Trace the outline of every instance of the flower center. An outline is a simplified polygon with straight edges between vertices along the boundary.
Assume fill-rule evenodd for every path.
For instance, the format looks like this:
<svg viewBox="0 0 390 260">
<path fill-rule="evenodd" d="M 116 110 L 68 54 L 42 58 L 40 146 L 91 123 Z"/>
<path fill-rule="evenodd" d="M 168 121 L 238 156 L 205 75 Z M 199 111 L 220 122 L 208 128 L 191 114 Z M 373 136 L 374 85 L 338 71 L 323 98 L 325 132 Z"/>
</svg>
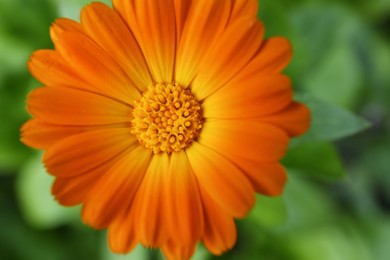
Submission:
<svg viewBox="0 0 390 260">
<path fill-rule="evenodd" d="M 181 86 L 176 83 L 158 83 L 153 86 L 148 87 L 147 91 L 143 95 L 139 101 L 135 101 L 134 105 L 132 125 L 131 133 L 135 134 L 141 144 L 150 149 L 156 154 L 161 152 L 165 152 L 169 153 L 181 151 L 190 145 L 200 134 L 204 120 L 202 113 L 200 104 L 190 90 Z"/>
</svg>

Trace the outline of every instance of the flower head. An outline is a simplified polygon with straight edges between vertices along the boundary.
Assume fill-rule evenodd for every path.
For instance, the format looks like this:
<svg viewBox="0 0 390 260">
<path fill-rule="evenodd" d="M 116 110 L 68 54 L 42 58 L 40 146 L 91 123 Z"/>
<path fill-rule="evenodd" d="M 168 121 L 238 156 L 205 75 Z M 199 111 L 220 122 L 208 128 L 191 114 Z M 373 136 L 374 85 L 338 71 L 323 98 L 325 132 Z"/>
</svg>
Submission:
<svg viewBox="0 0 390 260">
<path fill-rule="evenodd" d="M 192 255 L 198 242 L 202 241 L 206 248 L 214 254 L 220 254 L 233 247 L 236 237 L 234 218 L 244 217 L 255 203 L 255 192 L 271 196 L 281 194 L 287 176 L 279 161 L 285 152 L 289 139 L 306 131 L 309 124 L 309 112 L 304 105 L 292 101 L 291 82 L 280 72 L 290 61 L 291 48 L 287 40 L 279 37 L 263 40 L 264 27 L 256 18 L 258 0 L 113 0 L 113 9 L 102 3 L 92 3 L 82 10 L 80 23 L 64 18 L 56 20 L 50 32 L 56 49 L 35 51 L 28 64 L 29 70 L 44 86 L 32 91 L 28 99 L 28 110 L 34 117 L 22 127 L 22 141 L 28 145 L 45 151 L 43 161 L 49 173 L 56 177 L 51 191 L 60 204 L 68 206 L 82 204 L 82 220 L 95 228 L 107 228 L 109 244 L 114 252 L 123 253 L 131 251 L 137 243 L 153 248 L 160 247 L 168 259 L 187 259 Z"/>
</svg>

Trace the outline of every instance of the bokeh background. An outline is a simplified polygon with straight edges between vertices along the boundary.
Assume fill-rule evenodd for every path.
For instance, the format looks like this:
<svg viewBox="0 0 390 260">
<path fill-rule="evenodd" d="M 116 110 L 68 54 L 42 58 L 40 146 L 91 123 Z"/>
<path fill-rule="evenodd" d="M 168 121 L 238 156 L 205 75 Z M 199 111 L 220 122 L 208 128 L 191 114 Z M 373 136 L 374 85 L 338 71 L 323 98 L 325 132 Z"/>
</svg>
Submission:
<svg viewBox="0 0 390 260">
<path fill-rule="evenodd" d="M 390 27 L 390 0 L 260 0 L 259 17 L 264 21 L 267 31 L 267 37 L 279 35 L 288 37 L 292 41 L 295 54 L 292 62 L 285 72 L 292 78 L 297 92 L 296 99 L 306 102 L 313 111 L 313 125 L 308 134 L 293 141 L 284 162 L 289 172 L 289 181 L 283 195 L 276 198 L 259 197 L 256 206 L 246 219 L 237 221 L 238 231 L 238 242 L 233 250 L 220 257 L 211 256 L 200 244 L 194 259 L 200 259 L 333 260 L 390 260 Z M 77 20 L 81 7 L 89 2 L 85 0 L 0 0 L 0 259 L 20 260 L 95 259 L 100 260 L 141 259 L 162 259 L 159 252 L 137 247 L 133 253 L 125 256 L 111 254 L 107 246 L 105 231 L 96 231 L 82 224 L 79 217 L 79 208 L 67 208 L 59 206 L 50 195 L 51 178 L 44 170 L 41 163 L 41 153 L 26 147 L 19 142 L 19 128 L 29 117 L 25 109 L 25 99 L 29 91 L 40 85 L 27 73 L 26 62 L 33 50 L 52 47 L 49 36 L 49 27 L 56 17 L 69 17 Z"/>
</svg>

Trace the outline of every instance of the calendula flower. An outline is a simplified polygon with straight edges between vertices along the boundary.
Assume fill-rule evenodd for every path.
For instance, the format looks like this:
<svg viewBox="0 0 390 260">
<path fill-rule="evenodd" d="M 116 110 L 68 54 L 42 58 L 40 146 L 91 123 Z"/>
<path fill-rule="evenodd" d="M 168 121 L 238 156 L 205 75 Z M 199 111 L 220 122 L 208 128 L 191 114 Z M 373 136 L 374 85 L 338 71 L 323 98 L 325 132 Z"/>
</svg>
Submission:
<svg viewBox="0 0 390 260">
<path fill-rule="evenodd" d="M 211 253 L 219 255 L 234 246 L 236 239 L 235 218 L 244 217 L 255 203 L 255 192 L 271 196 L 281 194 L 287 176 L 279 161 L 284 154 L 290 138 L 306 131 L 309 124 L 309 112 L 305 106 L 293 101 L 290 80 L 280 72 L 289 62 L 292 51 L 287 40 L 279 37 L 263 40 L 264 26 L 257 19 L 257 0 L 113 0 L 113 8 L 101 3 L 92 3 L 81 10 L 81 23 L 64 18 L 56 20 L 50 31 L 55 49 L 35 51 L 28 63 L 29 72 L 45 86 L 33 90 L 28 98 L 28 110 L 34 117 L 22 127 L 22 141 L 28 145 L 45 151 L 43 161 L 49 173 L 56 177 L 51 191 L 60 204 L 67 206 L 82 204 L 82 218 L 85 223 L 99 229 L 108 228 L 108 242 L 113 252 L 124 253 L 131 251 L 138 242 L 148 248 L 161 248 L 167 259 L 189 259 L 200 240 Z"/>
</svg>

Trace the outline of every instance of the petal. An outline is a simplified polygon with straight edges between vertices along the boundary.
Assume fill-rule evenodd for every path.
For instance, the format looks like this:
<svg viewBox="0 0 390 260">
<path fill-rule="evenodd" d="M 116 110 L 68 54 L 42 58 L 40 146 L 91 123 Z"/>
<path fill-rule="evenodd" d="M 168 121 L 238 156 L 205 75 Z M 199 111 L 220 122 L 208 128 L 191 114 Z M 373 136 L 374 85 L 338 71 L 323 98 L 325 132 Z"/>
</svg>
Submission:
<svg viewBox="0 0 390 260">
<path fill-rule="evenodd" d="M 124 18 L 139 44 L 144 55 L 152 75 L 155 82 L 172 82 L 174 66 L 176 43 L 175 11 L 173 0 L 145 0 L 141 1 L 135 0 L 124 1 L 118 0 L 114 0 L 113 3 L 116 11 Z"/>
<path fill-rule="evenodd" d="M 94 185 L 96 180 L 100 177 L 93 169 L 91 172 L 81 175 L 73 177 L 67 178 L 56 178 L 52 186 L 52 193 L 57 201 L 64 206 L 74 206 L 82 203 L 86 195 Z"/>
<path fill-rule="evenodd" d="M 310 111 L 306 105 L 295 102 L 292 102 L 289 106 L 282 110 L 274 114 L 266 116 L 261 118 L 262 121 L 270 123 L 275 125 L 283 129 L 292 137 L 300 135 L 304 133 L 309 129 L 311 120 L 310 115 Z"/>
<path fill-rule="evenodd" d="M 53 184 L 52 189 L 52 193 L 57 201 L 61 204 L 65 206 L 73 206 L 82 203 L 89 192 L 104 174 L 121 158 L 122 154 L 121 154 L 104 163 L 98 167 L 92 169 L 82 174 L 74 176 L 62 178 L 56 178 Z"/>
<path fill-rule="evenodd" d="M 175 80 L 180 84 L 187 87 L 191 82 L 197 73 L 200 65 L 206 56 L 211 47 L 213 46 L 224 30 L 230 14 L 231 8 L 231 1 L 221 1 L 199 0 L 194 2 L 189 12 L 187 21 L 184 26 L 182 37 L 178 49 L 175 76 Z"/>
<path fill-rule="evenodd" d="M 273 73 L 275 74 L 279 73 L 287 66 L 291 59 L 292 55 L 292 46 L 286 38 L 280 37 L 274 37 L 269 39 L 265 40 L 259 52 L 256 56 L 246 68 L 249 74 L 254 74 L 258 73 L 265 74 L 269 74 Z"/>
<path fill-rule="evenodd" d="M 138 144 L 135 137 L 130 132 L 128 128 L 121 128 L 117 129 L 105 129 L 81 133 L 62 140 L 49 148 L 45 154 L 43 160 L 49 173 L 58 177 L 69 177 L 84 173 L 98 167 L 105 162 L 114 158 L 127 149 L 130 149 Z"/>
<path fill-rule="evenodd" d="M 52 40 L 54 44 L 56 44 L 61 34 L 65 31 L 72 31 L 76 32 L 83 33 L 83 29 L 79 23 L 73 20 L 66 18 L 59 18 L 55 20 L 50 29 L 50 35 Z"/>
<path fill-rule="evenodd" d="M 186 22 L 188 17 L 189 11 L 193 3 L 193 0 L 173 0 L 175 11 L 175 15 L 176 31 L 177 45 L 179 41 L 180 43 L 181 36 Z"/>
<path fill-rule="evenodd" d="M 167 180 L 168 185 L 167 192 L 167 200 L 170 204 L 169 210 L 170 216 L 172 235 L 172 243 L 175 245 L 184 245 L 193 244 L 200 239 L 203 232 L 203 217 L 202 206 L 197 181 L 194 174 L 185 152 L 183 151 L 177 153 L 172 153 L 170 165 Z M 182 247 L 173 247 L 178 249 Z"/>
<path fill-rule="evenodd" d="M 275 196 L 281 194 L 285 185 L 287 178 L 286 171 L 280 163 L 265 163 L 247 160 L 240 158 L 235 157 L 234 160 L 237 165 L 241 168 L 251 182 L 256 192 L 269 196 Z"/>
<path fill-rule="evenodd" d="M 240 170 L 225 158 L 211 149 L 198 143 L 193 143 L 190 148 L 186 151 L 190 162 L 198 180 L 199 184 L 210 196 L 214 200 L 229 214 L 235 217 L 243 217 L 252 207 L 255 201 L 254 192 L 253 188 L 248 180 Z"/>
<path fill-rule="evenodd" d="M 117 216 L 131 205 L 147 169 L 151 158 L 151 151 L 140 146 L 127 154 L 108 170 L 108 172 L 103 176 L 100 179 L 89 193 L 83 204 L 82 214 L 82 218 L 85 223 L 96 228 L 104 228 Z"/>
<path fill-rule="evenodd" d="M 165 257 L 170 260 L 181 260 L 190 259 L 193 254 L 194 254 L 196 247 L 196 243 L 194 243 L 186 245 L 180 245 L 176 244 L 170 240 L 170 241 L 162 246 L 162 250 Z"/>
<path fill-rule="evenodd" d="M 286 76 L 280 75 L 268 75 L 256 74 L 246 77 L 246 73 L 242 71 L 239 75 L 225 85 L 216 92 L 204 100 L 203 106 L 204 108 L 204 115 L 206 118 L 227 119 L 254 118 L 271 114 L 282 109 L 292 102 L 292 93 L 291 82 Z"/>
<path fill-rule="evenodd" d="M 244 120 L 210 120 L 205 123 L 198 142 L 226 156 L 234 162 L 235 157 L 245 158 L 245 159 L 264 162 L 274 162 L 279 160 L 285 153 L 289 140 L 287 134 L 280 129 L 272 125 L 254 121 Z"/>
<path fill-rule="evenodd" d="M 38 50 L 33 53 L 28 63 L 28 68 L 31 73 L 36 79 L 42 83 L 47 86 L 70 86 L 76 88 L 87 89 L 91 89 L 91 86 L 76 72 L 70 67 L 56 51 L 52 50 Z"/>
<path fill-rule="evenodd" d="M 78 90 L 69 88 L 53 88 L 44 87 L 33 90 L 28 97 L 28 109 L 31 114 L 38 119 L 48 123 L 63 125 L 95 125 L 114 124 L 118 123 L 129 122 L 131 118 L 131 107 L 106 97 L 88 92 Z"/>
<path fill-rule="evenodd" d="M 149 167 L 135 198 L 132 210 L 134 211 L 134 222 L 137 223 L 136 230 L 136 234 L 139 238 L 140 241 L 144 246 L 153 248 L 158 247 L 166 243 L 170 235 L 169 221 L 167 211 L 167 200 L 166 196 L 167 178 L 166 178 L 169 168 L 169 156 L 165 153 L 154 155 Z"/>
<path fill-rule="evenodd" d="M 228 27 L 213 48 L 207 55 L 201 64 L 199 72 L 192 84 L 192 91 L 199 100 L 202 100 L 212 94 L 239 72 L 254 56 L 261 44 L 264 31 L 263 25 L 252 18 L 246 18 L 240 20 Z"/>
<path fill-rule="evenodd" d="M 138 242 L 138 238 L 137 238 L 135 230 L 136 226 L 135 224 L 133 215 L 131 214 L 131 210 L 128 211 L 115 219 L 110 223 L 108 230 L 108 243 L 112 251 L 116 253 L 124 254 L 129 252 L 134 249 Z"/>
<path fill-rule="evenodd" d="M 212 253 L 216 255 L 219 255 L 226 251 L 230 249 L 234 246 L 237 237 L 235 224 L 233 218 L 229 215 L 224 212 L 210 197 L 206 192 L 202 191 L 202 199 L 204 208 L 205 216 L 205 231 L 204 236 L 202 240 L 206 248 Z"/>
<path fill-rule="evenodd" d="M 27 145 L 39 149 L 47 149 L 47 148 L 60 140 L 73 135 L 83 132 L 85 130 L 81 127 L 67 127 L 55 125 L 51 125 L 43 123 L 35 119 L 31 119 L 24 124 L 21 129 L 21 137 L 22 135 L 21 141 Z"/>
<path fill-rule="evenodd" d="M 252 18 L 257 16 L 258 8 L 258 0 L 235 0 L 233 9 L 232 14 L 230 20 L 230 22 L 235 22 L 236 19 L 239 19 L 243 17 L 252 17 Z"/>
<path fill-rule="evenodd" d="M 117 12 L 122 19 L 126 24 L 134 36 L 136 29 L 137 31 L 137 22 L 135 14 L 135 11 L 133 7 L 134 3 L 129 2 L 134 0 L 127 1 L 119 0 L 112 0 L 112 4 L 115 12 Z M 136 33 L 139 34 L 138 30 Z"/>
<path fill-rule="evenodd" d="M 101 48 L 107 52 L 124 71 L 138 89 L 145 90 L 152 82 L 145 60 L 137 42 L 123 21 L 115 11 L 103 3 L 95 2 L 85 7 L 81 13 L 81 23 L 84 30 Z"/>
<path fill-rule="evenodd" d="M 74 135 L 85 132 L 95 130 L 106 128 L 123 128 L 127 127 L 127 124 L 104 125 L 100 126 L 74 126 L 54 125 L 45 123 L 40 121 L 36 119 L 31 119 L 24 124 L 21 129 L 21 141 L 27 145 L 33 147 L 37 149 L 41 149 L 46 150 L 52 145 L 61 140 Z"/>
<path fill-rule="evenodd" d="M 83 75 L 83 79 L 93 86 L 95 91 L 122 101 L 125 103 L 130 103 L 134 100 L 140 98 L 140 94 L 120 67 L 113 61 L 111 57 L 106 54 L 97 44 L 84 34 L 71 31 L 65 31 L 60 36 L 56 45 L 56 49 L 67 63 L 71 65 L 74 70 L 78 71 L 79 75 Z"/>
</svg>

